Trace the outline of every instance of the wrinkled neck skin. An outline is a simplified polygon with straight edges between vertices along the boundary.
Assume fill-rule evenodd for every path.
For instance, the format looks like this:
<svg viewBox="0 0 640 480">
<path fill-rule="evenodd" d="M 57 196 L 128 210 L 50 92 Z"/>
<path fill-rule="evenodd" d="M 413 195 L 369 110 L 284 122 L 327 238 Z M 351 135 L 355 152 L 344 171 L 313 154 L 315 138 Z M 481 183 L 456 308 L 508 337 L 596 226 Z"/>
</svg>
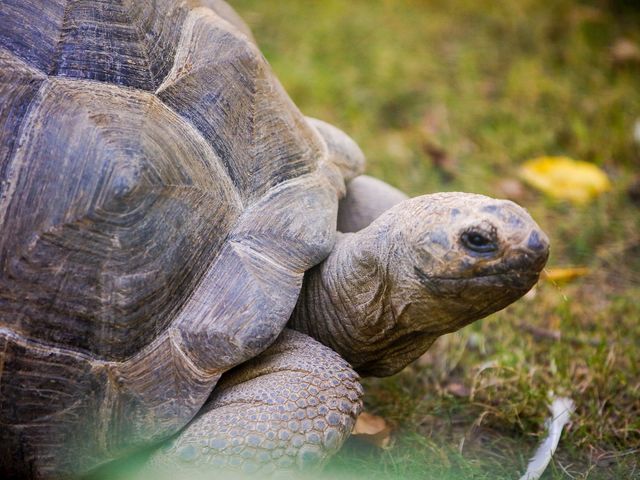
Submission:
<svg viewBox="0 0 640 480">
<path fill-rule="evenodd" d="M 362 375 L 386 376 L 395 373 L 425 352 L 438 336 L 451 332 L 503 308 L 519 298 L 535 284 L 548 256 L 548 239 L 526 211 L 512 202 L 472 194 L 445 193 L 424 196 L 405 201 L 387 211 L 366 228 L 357 232 L 340 235 L 333 251 L 324 262 L 305 274 L 303 288 L 290 323 L 291 327 L 308 334 L 341 354 Z"/>
<path fill-rule="evenodd" d="M 414 272 L 401 272 L 404 241 L 382 224 L 376 228 L 372 226 L 357 233 L 340 234 L 334 249 L 328 258 L 305 275 L 304 286 L 290 323 L 290 327 L 308 334 L 338 352 L 362 375 L 387 376 L 395 373 L 425 352 L 443 331 L 435 326 L 440 323 L 437 308 L 424 298 L 416 298 L 410 289 L 403 288 L 397 277 L 415 276 Z M 434 324 L 433 332 L 424 327 L 428 324 Z"/>
</svg>

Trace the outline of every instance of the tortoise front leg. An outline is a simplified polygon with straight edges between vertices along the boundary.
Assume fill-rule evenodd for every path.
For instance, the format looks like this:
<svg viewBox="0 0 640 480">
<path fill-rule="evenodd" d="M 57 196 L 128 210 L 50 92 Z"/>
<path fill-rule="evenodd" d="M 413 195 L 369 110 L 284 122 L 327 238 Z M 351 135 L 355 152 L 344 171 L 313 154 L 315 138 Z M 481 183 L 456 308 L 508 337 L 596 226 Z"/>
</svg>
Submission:
<svg viewBox="0 0 640 480">
<path fill-rule="evenodd" d="M 272 346 L 260 355 L 225 374 L 199 415 L 175 438 L 151 456 L 151 467 L 197 470 L 203 473 L 219 473 L 220 467 L 250 473 L 268 473 L 278 470 L 294 470 L 321 467 L 329 457 L 335 453 L 349 435 L 361 407 L 362 389 L 358 381 L 358 376 L 338 354 L 304 334 L 286 329 Z"/>
</svg>

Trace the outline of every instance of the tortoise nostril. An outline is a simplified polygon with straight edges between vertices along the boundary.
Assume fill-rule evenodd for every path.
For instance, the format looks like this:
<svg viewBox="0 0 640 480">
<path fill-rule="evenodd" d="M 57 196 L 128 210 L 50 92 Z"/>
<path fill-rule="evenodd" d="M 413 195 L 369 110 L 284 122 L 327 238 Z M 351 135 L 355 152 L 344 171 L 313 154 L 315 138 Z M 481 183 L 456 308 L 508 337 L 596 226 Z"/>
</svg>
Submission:
<svg viewBox="0 0 640 480">
<path fill-rule="evenodd" d="M 549 256 L 549 241 L 546 235 L 537 229 L 534 229 L 524 243 L 526 251 L 528 252 L 525 256 L 529 258 L 528 263 L 532 269 L 539 272 L 544 268 Z"/>
<path fill-rule="evenodd" d="M 536 252 L 540 252 L 548 249 L 549 243 L 545 236 L 538 231 L 534 229 L 529 236 L 527 243 L 527 248 Z"/>
</svg>

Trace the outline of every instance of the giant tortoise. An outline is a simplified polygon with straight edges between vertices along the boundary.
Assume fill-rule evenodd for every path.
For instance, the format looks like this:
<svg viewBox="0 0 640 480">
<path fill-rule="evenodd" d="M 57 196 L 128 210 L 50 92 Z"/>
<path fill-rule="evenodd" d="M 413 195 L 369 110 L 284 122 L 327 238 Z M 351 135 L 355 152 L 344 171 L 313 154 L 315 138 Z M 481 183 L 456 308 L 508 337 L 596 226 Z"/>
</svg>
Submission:
<svg viewBox="0 0 640 480">
<path fill-rule="evenodd" d="M 321 465 L 347 438 L 362 404 L 358 375 L 393 375 L 424 352 L 436 338 L 508 305 L 533 286 L 548 256 L 548 240 L 526 212 L 511 202 L 463 193 L 434 194 L 411 199 L 380 181 L 361 175 L 365 159 L 356 144 L 341 131 L 321 121 L 305 118 L 289 99 L 256 46 L 247 27 L 223 1 L 212 0 L 2 0 L 0 7 L 0 469 L 3 478 L 65 478 L 82 475 L 108 462 L 155 445 L 148 466 L 223 467 L 262 473 Z"/>
</svg>

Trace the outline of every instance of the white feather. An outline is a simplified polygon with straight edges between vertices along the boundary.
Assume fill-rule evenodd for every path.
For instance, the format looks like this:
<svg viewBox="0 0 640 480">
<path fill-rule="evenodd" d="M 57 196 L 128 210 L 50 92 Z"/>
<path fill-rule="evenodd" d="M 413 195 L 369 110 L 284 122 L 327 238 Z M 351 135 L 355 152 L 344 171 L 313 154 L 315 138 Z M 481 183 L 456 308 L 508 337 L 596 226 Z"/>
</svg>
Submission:
<svg viewBox="0 0 640 480">
<path fill-rule="evenodd" d="M 564 397 L 554 398 L 550 406 L 551 416 L 547 421 L 548 434 L 536 451 L 534 455 L 529 462 L 527 471 L 519 480 L 536 480 L 540 478 L 550 462 L 559 442 L 562 431 L 569 419 L 575 408 L 574 403 L 571 399 Z"/>
</svg>

